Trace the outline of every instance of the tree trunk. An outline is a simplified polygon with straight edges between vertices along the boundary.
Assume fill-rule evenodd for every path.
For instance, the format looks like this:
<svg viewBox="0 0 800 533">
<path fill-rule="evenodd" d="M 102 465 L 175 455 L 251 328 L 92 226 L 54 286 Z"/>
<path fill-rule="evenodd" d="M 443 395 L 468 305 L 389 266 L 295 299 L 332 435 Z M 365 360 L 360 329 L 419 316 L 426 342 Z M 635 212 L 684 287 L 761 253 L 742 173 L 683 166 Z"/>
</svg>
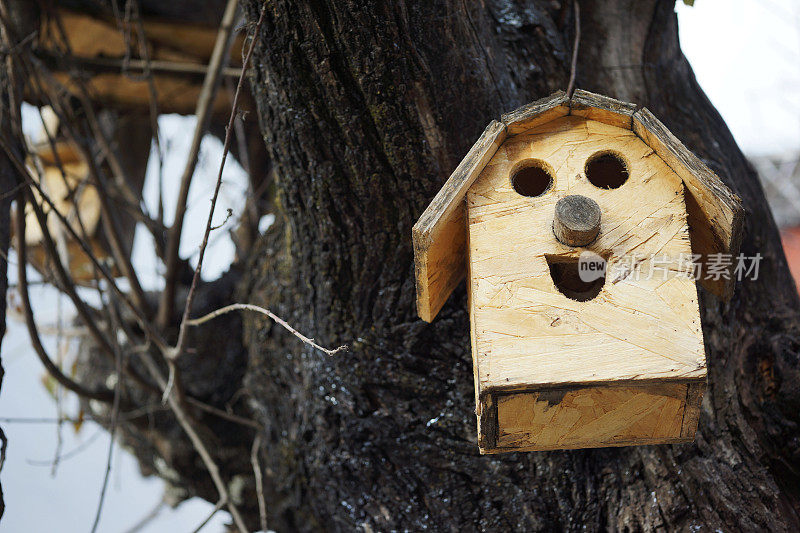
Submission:
<svg viewBox="0 0 800 533">
<path fill-rule="evenodd" d="M 582 1 L 577 86 L 648 107 L 740 195 L 748 211 L 742 253 L 764 255 L 759 280 L 740 283 L 730 305 L 701 293 L 710 382 L 695 443 L 683 445 L 478 456 L 465 291 L 459 288 L 432 325 L 415 318 L 411 226 L 486 124 L 503 112 L 567 86 L 575 16 L 570 2 L 457 1 L 370 3 L 347 0 L 269 1 L 254 58 L 253 86 L 263 133 L 276 170 L 279 212 L 277 225 L 252 253 L 239 298 L 269 307 L 325 345 L 351 344 L 351 351 L 329 358 L 300 345 L 296 339 L 254 315 L 245 318 L 245 340 L 251 354 L 244 382 L 266 437 L 265 454 L 271 527 L 281 530 L 387 531 L 391 529 L 476 530 L 674 530 L 797 530 L 800 525 L 800 438 L 800 376 L 798 372 L 797 297 L 760 184 L 723 122 L 697 84 L 679 46 L 673 1 Z M 257 20 L 259 0 L 244 1 L 250 22 Z"/>
</svg>

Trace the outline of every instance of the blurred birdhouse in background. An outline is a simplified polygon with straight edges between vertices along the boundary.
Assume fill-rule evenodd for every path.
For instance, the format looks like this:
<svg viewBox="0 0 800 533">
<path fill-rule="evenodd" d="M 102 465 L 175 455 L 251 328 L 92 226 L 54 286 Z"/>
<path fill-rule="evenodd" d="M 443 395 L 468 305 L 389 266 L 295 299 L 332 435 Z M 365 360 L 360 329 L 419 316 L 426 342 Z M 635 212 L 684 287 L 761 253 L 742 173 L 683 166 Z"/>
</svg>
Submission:
<svg viewBox="0 0 800 533">
<path fill-rule="evenodd" d="M 743 214 L 739 200 L 700 159 L 691 154 L 647 109 L 579 90 L 570 98 L 562 92 L 522 107 L 491 123 L 413 227 L 418 315 L 431 322 L 459 281 L 467 276 L 479 446 L 482 453 L 683 442 L 693 440 L 706 381 L 706 361 L 695 281 L 725 299 L 733 292 L 732 276 L 697 277 L 694 273 L 722 254 L 737 254 Z"/>
<path fill-rule="evenodd" d="M 101 208 L 97 189 L 90 182 L 88 164 L 73 145 L 67 141 L 56 137 L 52 143 L 47 140 L 33 144 L 28 162 L 32 175 L 58 211 L 69 223 L 72 230 L 88 244 L 98 260 L 106 261 L 109 257 L 101 238 L 100 224 Z M 37 190 L 32 188 L 34 201 L 41 205 L 47 220 L 47 226 L 63 264 L 67 267 L 74 281 L 82 285 L 90 285 L 96 280 L 92 263 L 81 246 L 68 232 L 59 218 Z M 25 241 L 29 251 L 29 261 L 40 273 L 47 273 L 49 259 L 44 243 L 44 234 L 32 207 L 29 203 L 26 207 Z M 58 123 L 50 111 L 44 110 L 52 131 L 57 131 Z M 119 275 L 112 266 L 112 273 Z"/>
</svg>

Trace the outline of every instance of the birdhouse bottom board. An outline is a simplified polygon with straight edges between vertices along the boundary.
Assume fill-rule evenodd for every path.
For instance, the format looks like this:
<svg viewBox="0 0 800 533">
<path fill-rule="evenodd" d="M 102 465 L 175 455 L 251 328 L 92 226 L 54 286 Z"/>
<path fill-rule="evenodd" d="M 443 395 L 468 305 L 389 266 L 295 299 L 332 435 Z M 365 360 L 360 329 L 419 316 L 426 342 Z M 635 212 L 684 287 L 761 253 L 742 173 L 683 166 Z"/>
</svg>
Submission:
<svg viewBox="0 0 800 533">
<path fill-rule="evenodd" d="M 468 284 L 478 423 L 478 442 L 482 453 L 681 442 L 693 440 L 706 377 L 706 365 L 695 279 L 681 268 L 691 255 L 683 182 L 659 156 L 630 130 L 576 116 L 565 116 L 505 140 L 467 191 Z M 595 201 L 601 210 L 600 232 L 592 244 L 572 248 L 556 240 L 552 227 L 556 201 L 568 195 L 580 195 Z M 589 251 L 606 260 L 606 273 L 591 284 L 584 284 L 574 275 L 582 254 Z M 613 168 L 615 160 L 621 177 L 598 179 L 591 163 L 601 159 Z M 515 180 L 527 169 L 534 170 L 523 173 L 542 182 L 524 185 Z"/>
</svg>

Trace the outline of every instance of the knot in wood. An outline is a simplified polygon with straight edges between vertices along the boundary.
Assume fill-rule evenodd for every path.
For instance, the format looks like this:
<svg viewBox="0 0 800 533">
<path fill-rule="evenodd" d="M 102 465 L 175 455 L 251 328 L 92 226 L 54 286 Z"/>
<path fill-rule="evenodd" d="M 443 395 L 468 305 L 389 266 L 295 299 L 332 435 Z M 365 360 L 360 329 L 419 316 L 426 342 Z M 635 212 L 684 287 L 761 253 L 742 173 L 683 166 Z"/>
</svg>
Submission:
<svg viewBox="0 0 800 533">
<path fill-rule="evenodd" d="M 593 200 L 587 197 L 579 195 L 569 195 L 556 202 L 553 226 L 553 231 L 557 239 L 564 244 L 574 247 L 588 245 L 596 239 L 600 229 L 601 210 L 598 204 Z"/>
</svg>

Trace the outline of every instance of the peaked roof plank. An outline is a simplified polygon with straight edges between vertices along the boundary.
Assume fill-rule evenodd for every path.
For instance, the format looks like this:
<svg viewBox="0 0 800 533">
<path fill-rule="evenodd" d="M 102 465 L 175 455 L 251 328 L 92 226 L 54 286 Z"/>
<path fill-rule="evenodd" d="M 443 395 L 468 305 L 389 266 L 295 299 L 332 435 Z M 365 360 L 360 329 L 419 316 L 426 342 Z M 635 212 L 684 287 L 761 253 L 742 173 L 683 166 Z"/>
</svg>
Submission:
<svg viewBox="0 0 800 533">
<path fill-rule="evenodd" d="M 501 116 L 501 120 L 506 126 L 509 135 L 515 135 L 521 133 L 541 124 L 546 123 L 563 116 L 569 115 L 570 109 L 570 99 L 563 91 L 559 91 L 549 96 L 524 105 L 512 111 Z"/>
<path fill-rule="evenodd" d="M 578 89 L 573 92 L 570 104 L 570 114 L 584 117 L 584 118 L 627 129 L 632 129 L 632 118 L 637 109 L 636 105 L 618 100 L 605 96 Z"/>
<path fill-rule="evenodd" d="M 466 192 L 506 138 L 506 125 L 497 121 L 492 121 L 434 198 L 412 229 L 416 279 L 418 316 L 427 322 L 432 321 L 456 285 L 463 279 L 466 268 L 466 225 L 464 199 Z"/>
<path fill-rule="evenodd" d="M 710 254 L 730 254 L 734 256 L 727 268 L 727 278 L 712 279 L 702 276 L 699 281 L 706 289 L 727 301 L 732 296 L 734 287 L 733 271 L 741 242 L 744 212 L 739 197 L 732 192 L 711 169 L 689 150 L 645 107 L 634 113 L 632 130 L 658 154 L 661 158 L 685 183 L 687 211 L 693 252 L 701 255 L 701 263 L 708 265 Z"/>
</svg>

